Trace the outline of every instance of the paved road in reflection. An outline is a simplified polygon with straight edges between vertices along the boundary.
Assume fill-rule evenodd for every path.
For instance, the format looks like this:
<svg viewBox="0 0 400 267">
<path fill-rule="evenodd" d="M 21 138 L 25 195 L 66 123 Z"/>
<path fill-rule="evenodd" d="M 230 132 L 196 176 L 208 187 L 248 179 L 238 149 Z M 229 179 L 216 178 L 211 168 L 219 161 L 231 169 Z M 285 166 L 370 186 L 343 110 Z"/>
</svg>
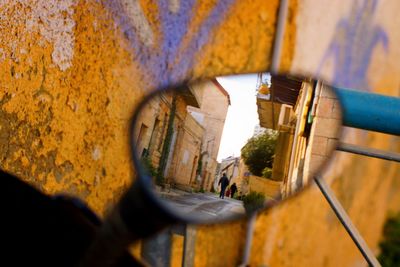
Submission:
<svg viewBox="0 0 400 267">
<path fill-rule="evenodd" d="M 215 220 L 220 219 L 226 219 L 231 217 L 240 215 L 244 215 L 245 211 L 243 206 L 243 202 L 241 201 L 226 197 L 224 199 L 220 199 L 217 195 L 209 193 L 191 193 L 175 191 L 173 192 L 169 192 L 161 193 L 163 198 L 169 202 L 175 209 L 181 213 L 185 214 L 189 214 L 192 216 L 200 217 L 202 220 L 207 219 L 211 219 Z"/>
</svg>

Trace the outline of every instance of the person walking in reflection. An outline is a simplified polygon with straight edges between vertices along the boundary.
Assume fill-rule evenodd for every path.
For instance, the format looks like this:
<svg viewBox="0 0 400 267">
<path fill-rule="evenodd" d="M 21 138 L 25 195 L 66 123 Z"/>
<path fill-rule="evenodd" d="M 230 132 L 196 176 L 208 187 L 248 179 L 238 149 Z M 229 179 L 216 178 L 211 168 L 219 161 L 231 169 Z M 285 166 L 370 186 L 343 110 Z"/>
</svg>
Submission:
<svg viewBox="0 0 400 267">
<path fill-rule="evenodd" d="M 227 187 L 229 184 L 229 180 L 224 172 L 223 175 L 220 179 L 218 183 L 218 185 L 221 185 L 221 189 L 219 197 L 223 199 L 224 199 L 225 191 Z"/>
<path fill-rule="evenodd" d="M 229 197 L 230 195 L 230 188 L 228 185 L 226 192 L 225 191 L 225 196 Z"/>
<path fill-rule="evenodd" d="M 236 183 L 233 183 L 230 188 L 231 198 L 233 198 L 235 193 L 237 192 L 237 188 Z"/>
</svg>

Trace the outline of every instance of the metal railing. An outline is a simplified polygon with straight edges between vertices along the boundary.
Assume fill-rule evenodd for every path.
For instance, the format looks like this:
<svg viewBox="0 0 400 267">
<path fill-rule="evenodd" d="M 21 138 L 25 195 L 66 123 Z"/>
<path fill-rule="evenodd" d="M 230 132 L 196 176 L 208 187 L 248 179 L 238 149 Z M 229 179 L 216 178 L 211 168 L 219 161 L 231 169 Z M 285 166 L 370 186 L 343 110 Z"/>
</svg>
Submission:
<svg viewBox="0 0 400 267">
<path fill-rule="evenodd" d="M 400 98 L 386 96 L 345 89 L 335 88 L 342 105 L 343 113 L 343 124 L 350 127 L 396 135 L 400 135 Z M 356 228 L 331 189 L 324 180 L 315 178 L 314 180 L 327 201 L 341 223 L 346 230 L 361 253 L 370 266 L 381 266 Z M 337 150 L 339 151 L 396 162 L 400 162 L 400 153 L 391 152 L 344 143 L 339 143 Z"/>
</svg>

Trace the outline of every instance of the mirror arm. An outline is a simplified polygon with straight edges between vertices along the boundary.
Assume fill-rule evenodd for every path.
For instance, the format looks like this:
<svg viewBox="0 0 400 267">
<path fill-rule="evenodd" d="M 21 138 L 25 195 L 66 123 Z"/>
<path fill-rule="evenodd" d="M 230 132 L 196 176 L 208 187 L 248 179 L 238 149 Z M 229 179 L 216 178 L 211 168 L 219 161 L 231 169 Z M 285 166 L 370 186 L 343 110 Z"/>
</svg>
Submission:
<svg viewBox="0 0 400 267">
<path fill-rule="evenodd" d="M 400 135 L 400 98 L 387 96 L 348 89 L 334 87 L 342 106 L 343 112 L 343 124 L 346 126 L 362 129 L 379 132 L 396 135 Z"/>
<path fill-rule="evenodd" d="M 116 207 L 113 210 L 109 216 L 107 216 L 102 226 L 99 230 L 94 241 L 88 251 L 80 266 L 115 266 L 126 250 L 134 241 L 153 235 L 170 225 L 177 223 L 179 221 L 165 209 L 161 208 L 155 199 L 144 186 L 142 179 L 137 179 L 133 185 L 123 196 Z"/>
<path fill-rule="evenodd" d="M 157 202 L 154 193 L 150 191 L 150 185 L 144 185 L 144 179 L 137 179 L 134 184 L 125 194 L 121 199 L 119 206 L 121 217 L 131 232 L 136 234 L 138 238 L 146 238 L 167 227 L 180 221 L 180 220 L 172 215 L 166 208 L 160 207 L 160 203 Z"/>
</svg>

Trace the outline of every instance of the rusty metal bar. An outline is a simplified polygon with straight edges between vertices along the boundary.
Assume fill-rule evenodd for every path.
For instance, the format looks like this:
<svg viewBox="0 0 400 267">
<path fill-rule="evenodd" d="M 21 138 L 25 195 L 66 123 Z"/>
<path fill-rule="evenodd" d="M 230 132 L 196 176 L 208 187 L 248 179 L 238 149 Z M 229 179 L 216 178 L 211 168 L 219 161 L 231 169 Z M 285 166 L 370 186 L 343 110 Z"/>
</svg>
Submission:
<svg viewBox="0 0 400 267">
<path fill-rule="evenodd" d="M 341 143 L 338 144 L 337 150 L 365 156 L 377 158 L 391 161 L 400 162 L 400 153 L 390 152 L 385 151 L 377 149 L 363 147 L 351 144 Z"/>
<path fill-rule="evenodd" d="M 375 267 L 381 266 L 372 252 L 354 225 L 344 209 L 336 197 L 334 193 L 322 178 L 315 177 L 314 180 L 327 201 L 341 223 L 350 236 L 357 247 L 369 265 Z"/>
</svg>

